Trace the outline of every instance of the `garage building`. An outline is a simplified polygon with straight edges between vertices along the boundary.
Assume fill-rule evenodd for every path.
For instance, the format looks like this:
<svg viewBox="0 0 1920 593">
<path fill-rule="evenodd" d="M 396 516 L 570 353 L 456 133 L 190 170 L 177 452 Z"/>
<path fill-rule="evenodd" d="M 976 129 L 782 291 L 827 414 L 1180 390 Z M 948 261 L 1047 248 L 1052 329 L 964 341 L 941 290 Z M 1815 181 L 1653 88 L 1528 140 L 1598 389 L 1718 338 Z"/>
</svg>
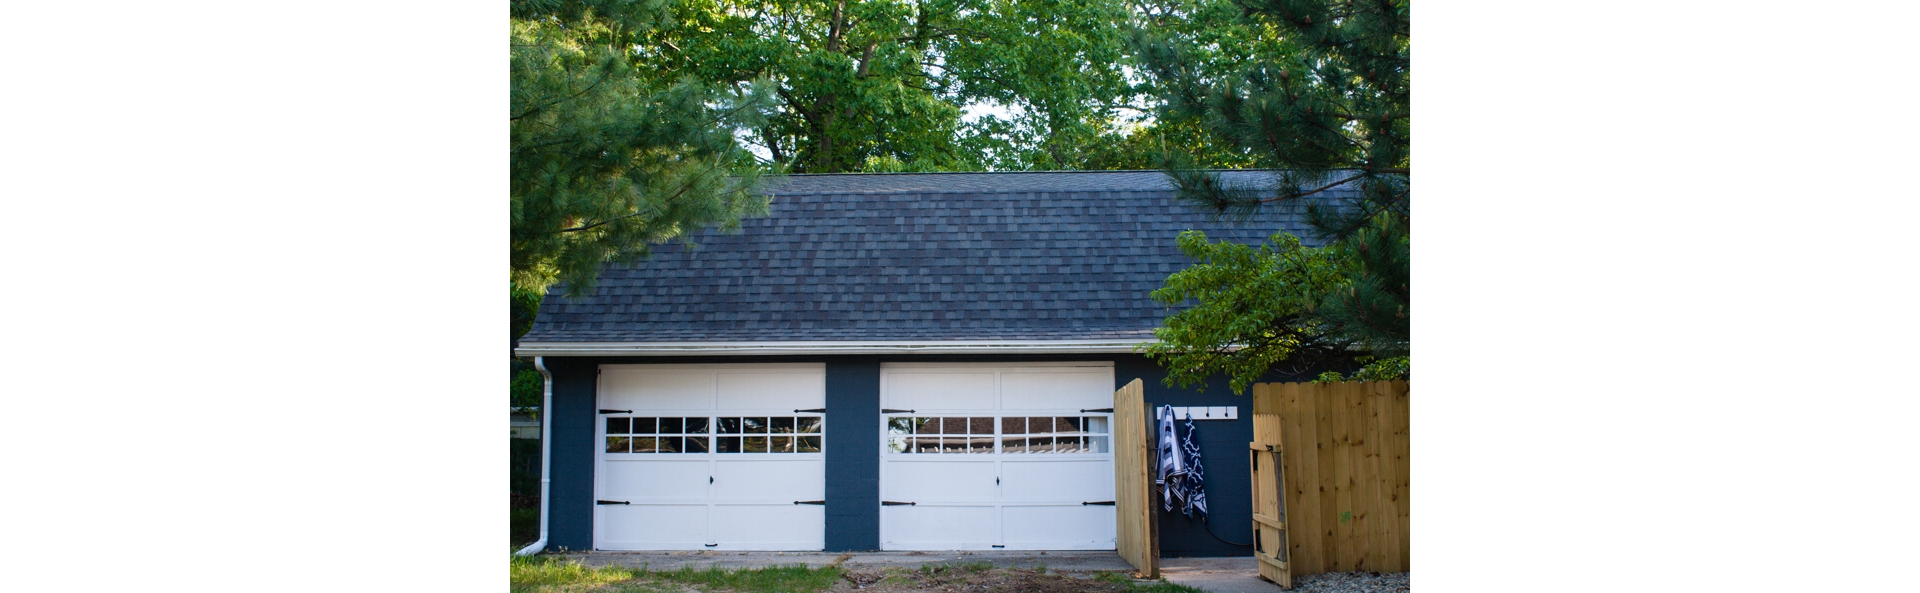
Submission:
<svg viewBox="0 0 1920 593">
<path fill-rule="evenodd" d="M 648 260 L 606 267 L 594 292 L 581 298 L 550 294 L 516 353 L 538 358 L 551 386 L 548 550 L 1098 550 L 1115 548 L 1111 394 L 1134 379 L 1144 380 L 1149 405 L 1237 407 L 1237 420 L 1199 420 L 1212 522 L 1164 514 L 1160 525 L 1161 553 L 1170 556 L 1250 555 L 1247 443 L 1251 439 L 1250 402 L 1217 378 L 1201 391 L 1163 386 L 1164 371 L 1135 351 L 1170 310 L 1147 298 L 1168 275 L 1192 264 L 1174 248 L 1174 236 L 1192 228 L 1216 239 L 1253 244 L 1280 230 L 1314 244 L 1298 210 L 1272 209 L 1242 223 L 1223 221 L 1177 201 L 1161 172 L 1093 172 L 797 175 L 771 185 L 770 216 L 744 221 L 739 233 L 698 232 L 695 248 L 662 247 Z M 1271 375 L 1274 381 L 1310 379 L 1320 368 Z M 1233 172 L 1228 182 L 1258 184 L 1262 172 Z"/>
</svg>

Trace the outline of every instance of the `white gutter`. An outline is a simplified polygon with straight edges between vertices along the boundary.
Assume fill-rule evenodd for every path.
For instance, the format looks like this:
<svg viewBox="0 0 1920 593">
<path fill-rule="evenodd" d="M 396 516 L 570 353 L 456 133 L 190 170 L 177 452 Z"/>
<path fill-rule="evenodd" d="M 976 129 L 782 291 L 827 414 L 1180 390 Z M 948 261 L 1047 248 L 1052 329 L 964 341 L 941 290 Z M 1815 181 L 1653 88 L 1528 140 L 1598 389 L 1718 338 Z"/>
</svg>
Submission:
<svg viewBox="0 0 1920 593">
<path fill-rule="evenodd" d="M 997 353 L 1030 354 L 1058 353 L 1069 354 L 1104 353 L 1132 353 L 1139 345 L 1157 343 L 1158 339 L 1069 340 L 901 341 L 677 342 L 522 342 L 515 352 L 516 356 L 580 356 L 603 355 L 636 356 L 714 355 L 890 354 L 988 354 Z"/>
<path fill-rule="evenodd" d="M 548 370 L 544 367 L 543 358 L 535 356 L 533 364 L 543 377 L 543 401 L 540 409 L 541 427 L 541 465 L 539 535 L 537 541 L 515 552 L 515 556 L 529 556 L 542 552 L 547 545 L 549 533 L 550 483 L 550 457 L 552 397 L 553 380 Z"/>
</svg>

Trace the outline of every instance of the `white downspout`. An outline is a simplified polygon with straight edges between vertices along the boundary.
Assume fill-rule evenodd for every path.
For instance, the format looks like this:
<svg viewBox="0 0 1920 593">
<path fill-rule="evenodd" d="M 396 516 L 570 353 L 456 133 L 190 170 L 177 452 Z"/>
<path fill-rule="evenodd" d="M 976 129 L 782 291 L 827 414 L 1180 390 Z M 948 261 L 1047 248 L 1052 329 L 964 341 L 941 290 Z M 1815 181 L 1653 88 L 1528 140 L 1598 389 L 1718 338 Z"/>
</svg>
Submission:
<svg viewBox="0 0 1920 593">
<path fill-rule="evenodd" d="M 529 556 L 542 552 L 548 543 L 548 537 L 550 498 L 550 455 L 552 399 L 553 381 L 550 373 L 544 366 L 543 357 L 536 356 L 533 364 L 543 377 L 543 401 L 540 409 L 541 427 L 541 464 L 539 537 L 537 541 L 515 552 L 515 556 Z"/>
</svg>

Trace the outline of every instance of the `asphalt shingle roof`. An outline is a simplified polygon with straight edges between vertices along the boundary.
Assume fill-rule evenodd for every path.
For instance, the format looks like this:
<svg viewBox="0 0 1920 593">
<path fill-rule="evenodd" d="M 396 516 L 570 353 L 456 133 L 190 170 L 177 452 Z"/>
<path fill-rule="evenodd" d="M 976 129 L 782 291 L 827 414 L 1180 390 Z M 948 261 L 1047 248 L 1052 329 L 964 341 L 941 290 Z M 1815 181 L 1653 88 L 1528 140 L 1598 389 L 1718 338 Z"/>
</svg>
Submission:
<svg viewBox="0 0 1920 593">
<path fill-rule="evenodd" d="M 1169 310 L 1147 297 L 1168 275 L 1192 263 L 1175 249 L 1174 237 L 1183 230 L 1200 229 L 1211 238 L 1255 244 L 1278 229 L 1291 232 L 1316 245 L 1296 209 L 1269 208 L 1248 223 L 1225 222 L 1176 201 L 1165 175 L 1156 171 L 1088 172 L 796 175 L 771 187 L 770 216 L 743 221 L 741 233 L 699 232 L 692 251 L 673 245 L 657 246 L 651 259 L 605 267 L 594 294 L 572 300 L 550 294 L 524 342 L 674 342 L 1145 339 Z M 1264 173 L 1229 172 L 1228 182 L 1258 183 Z"/>
</svg>

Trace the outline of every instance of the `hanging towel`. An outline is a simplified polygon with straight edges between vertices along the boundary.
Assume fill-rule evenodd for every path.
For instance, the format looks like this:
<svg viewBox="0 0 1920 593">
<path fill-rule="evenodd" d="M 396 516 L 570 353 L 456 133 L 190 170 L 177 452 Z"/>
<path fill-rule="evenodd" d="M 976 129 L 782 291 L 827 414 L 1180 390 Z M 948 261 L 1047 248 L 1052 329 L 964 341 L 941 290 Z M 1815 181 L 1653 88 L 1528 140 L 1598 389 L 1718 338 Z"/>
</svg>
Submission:
<svg viewBox="0 0 1920 593">
<path fill-rule="evenodd" d="M 1203 466 L 1195 427 L 1190 413 L 1186 416 L 1185 437 L 1181 449 L 1181 455 L 1187 472 L 1182 476 L 1183 498 L 1184 502 L 1183 513 L 1190 519 L 1197 514 L 1204 522 L 1208 514 L 1205 497 Z"/>
<path fill-rule="evenodd" d="M 1163 406 L 1156 410 L 1158 433 L 1156 485 L 1162 485 L 1163 506 L 1165 510 L 1170 511 L 1176 507 L 1176 500 L 1185 501 L 1184 486 L 1181 479 L 1187 471 L 1184 455 L 1176 435 L 1175 415 L 1171 406 Z"/>
</svg>

